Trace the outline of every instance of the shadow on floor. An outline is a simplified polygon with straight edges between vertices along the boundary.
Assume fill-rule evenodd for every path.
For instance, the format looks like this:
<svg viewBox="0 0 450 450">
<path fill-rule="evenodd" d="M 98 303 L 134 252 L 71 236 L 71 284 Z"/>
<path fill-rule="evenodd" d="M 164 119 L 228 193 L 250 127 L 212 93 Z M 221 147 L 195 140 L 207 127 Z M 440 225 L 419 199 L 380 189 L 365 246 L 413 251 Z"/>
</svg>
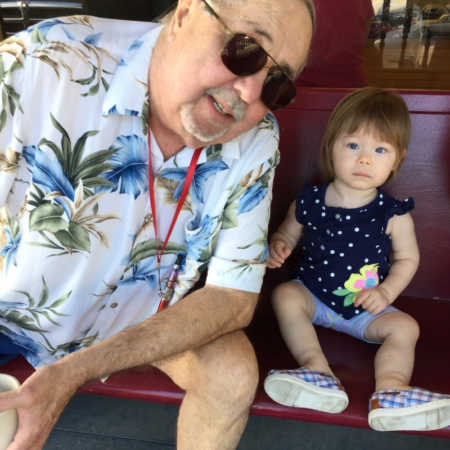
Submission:
<svg viewBox="0 0 450 450">
<path fill-rule="evenodd" d="M 175 450 L 175 429 L 178 407 L 173 405 L 150 403 L 141 401 L 120 399 L 83 394 L 75 396 L 65 410 L 44 448 L 47 450 Z M 378 450 L 449 450 L 450 444 L 449 440 L 399 433 L 381 433 L 368 430 L 255 416 L 251 416 L 238 450 L 359 450 L 363 449 Z"/>
</svg>

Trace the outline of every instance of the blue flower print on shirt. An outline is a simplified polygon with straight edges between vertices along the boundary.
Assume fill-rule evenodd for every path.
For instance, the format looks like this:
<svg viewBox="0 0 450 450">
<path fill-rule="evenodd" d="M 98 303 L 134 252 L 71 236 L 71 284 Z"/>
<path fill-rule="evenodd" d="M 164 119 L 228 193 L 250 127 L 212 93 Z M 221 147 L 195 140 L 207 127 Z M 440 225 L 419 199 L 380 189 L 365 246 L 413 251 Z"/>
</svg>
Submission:
<svg viewBox="0 0 450 450">
<path fill-rule="evenodd" d="M 132 43 L 128 49 L 130 51 L 135 51 L 141 48 L 143 44 L 143 41 L 141 39 L 137 39 Z"/>
<path fill-rule="evenodd" d="M 46 38 L 49 31 L 55 26 L 61 24 L 68 24 L 59 19 L 49 19 L 51 20 L 47 20 L 43 21 L 32 27 L 28 28 L 27 32 L 32 33 L 38 30 L 43 37 Z"/>
<path fill-rule="evenodd" d="M 263 251 L 260 255 L 258 261 L 259 264 L 264 263 L 267 259 L 269 255 L 269 247 L 267 241 L 264 246 L 264 250 Z"/>
<path fill-rule="evenodd" d="M 194 200 L 200 203 L 204 203 L 204 187 L 206 182 L 209 177 L 214 175 L 219 171 L 228 169 L 227 165 L 223 160 L 217 159 L 212 161 L 197 165 L 194 175 L 190 192 Z M 181 195 L 185 179 L 187 175 L 188 168 L 172 168 L 161 171 L 160 177 L 179 182 L 173 193 L 173 200 L 177 201 Z"/>
<path fill-rule="evenodd" d="M 7 225 L 4 229 L 6 236 L 7 242 L 0 251 L 0 256 L 5 256 L 5 271 L 7 272 L 8 268 L 11 263 L 17 267 L 17 262 L 16 257 L 17 253 L 21 240 L 22 235 L 20 231 L 17 232 L 17 234 L 13 234 L 9 227 Z"/>
<path fill-rule="evenodd" d="M 22 154 L 28 166 L 32 167 L 34 164 L 35 155 L 37 147 L 34 145 L 30 145 L 32 146 L 24 146 L 22 150 Z"/>
<path fill-rule="evenodd" d="M 100 33 L 91 34 L 89 35 L 84 38 L 84 42 L 88 44 L 93 46 L 97 46 L 103 33 L 100 32 Z"/>
<path fill-rule="evenodd" d="M 268 112 L 261 122 L 260 126 L 263 128 L 268 128 L 273 130 L 276 132 L 276 136 L 279 136 L 279 126 L 277 121 L 273 113 Z"/>
<path fill-rule="evenodd" d="M 268 187 L 258 182 L 251 186 L 242 196 L 239 201 L 237 215 L 248 212 L 252 210 L 263 200 L 267 193 Z"/>
<path fill-rule="evenodd" d="M 129 46 L 128 51 L 129 53 L 134 52 L 141 48 L 143 44 L 143 42 L 141 39 L 137 39 Z M 126 66 L 129 64 L 128 63 L 125 58 L 121 58 L 120 63 L 119 61 L 119 66 Z M 126 56 L 130 56 L 128 53 Z"/>
<path fill-rule="evenodd" d="M 200 220 L 196 218 L 191 221 L 186 229 L 186 238 L 187 256 L 193 260 L 202 261 L 207 261 L 212 254 L 216 244 L 216 240 L 220 225 L 219 218 L 207 215 Z"/>
<path fill-rule="evenodd" d="M 139 115 L 139 111 L 134 110 L 126 108 L 125 109 L 125 115 L 128 115 L 136 117 Z"/>
<path fill-rule="evenodd" d="M 116 104 L 114 105 L 109 109 L 107 114 L 119 114 L 119 112 L 117 108 L 117 105 Z"/>
<path fill-rule="evenodd" d="M 15 344 L 21 347 L 21 354 L 33 365 L 37 365 L 40 360 L 39 354 L 42 352 L 42 348 L 35 342 L 24 334 L 22 333 L 20 334 L 13 331 L 6 327 L 0 326 L 0 332 L 10 338 L 13 342 Z"/>
<path fill-rule="evenodd" d="M 43 187 L 46 193 L 54 192 L 58 192 L 72 200 L 74 199 L 74 188 L 64 172 L 59 161 L 54 155 L 53 153 L 47 153 L 38 147 L 34 146 L 28 146 L 23 148 L 23 153 L 28 165 L 32 171 L 32 179 L 34 183 Z"/>
<path fill-rule="evenodd" d="M 74 41 L 75 39 L 75 37 L 64 27 L 62 27 L 62 29 L 64 33 L 67 37 L 69 40 Z"/>
<path fill-rule="evenodd" d="M 156 258 L 147 258 L 146 260 L 142 260 L 132 266 L 132 270 L 130 275 L 120 280 L 117 284 L 118 286 L 137 283 L 139 281 L 145 281 L 152 290 L 156 287 L 157 277 L 157 268 L 154 264 Z"/>
<path fill-rule="evenodd" d="M 96 188 L 96 191 L 109 190 L 113 192 L 119 190 L 120 194 L 129 194 L 133 195 L 135 199 L 143 192 L 148 191 L 148 177 L 147 173 L 148 169 L 147 145 L 145 141 L 136 135 L 123 135 L 116 138 L 115 143 L 109 148 L 116 151 L 107 161 L 114 167 L 103 175 L 108 181 L 112 183 L 112 187 L 105 186 Z"/>
</svg>

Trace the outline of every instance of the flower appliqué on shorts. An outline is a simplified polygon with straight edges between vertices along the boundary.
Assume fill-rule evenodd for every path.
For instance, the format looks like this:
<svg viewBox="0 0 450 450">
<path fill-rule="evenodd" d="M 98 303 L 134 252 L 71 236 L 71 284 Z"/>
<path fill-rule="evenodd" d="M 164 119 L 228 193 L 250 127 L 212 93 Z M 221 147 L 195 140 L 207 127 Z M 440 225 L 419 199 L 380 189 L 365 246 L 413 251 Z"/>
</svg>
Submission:
<svg viewBox="0 0 450 450">
<path fill-rule="evenodd" d="M 340 288 L 333 291 L 333 294 L 344 297 L 344 306 L 349 306 L 353 304 L 357 295 L 360 291 L 376 287 L 379 283 L 378 270 L 378 264 L 369 264 L 360 268 L 360 273 L 352 273 L 344 284 L 344 289 Z"/>
</svg>

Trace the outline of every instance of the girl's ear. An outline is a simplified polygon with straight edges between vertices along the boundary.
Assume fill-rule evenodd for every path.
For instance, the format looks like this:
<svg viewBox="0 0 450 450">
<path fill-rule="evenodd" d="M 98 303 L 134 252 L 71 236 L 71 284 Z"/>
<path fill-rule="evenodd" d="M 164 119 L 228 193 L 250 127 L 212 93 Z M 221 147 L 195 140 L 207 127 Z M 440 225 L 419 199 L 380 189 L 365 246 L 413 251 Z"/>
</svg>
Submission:
<svg viewBox="0 0 450 450">
<path fill-rule="evenodd" d="M 407 153 L 407 149 L 404 149 L 398 152 L 396 161 L 390 175 L 389 176 L 388 180 L 390 180 L 396 175 L 404 160 Z"/>
<path fill-rule="evenodd" d="M 398 171 L 402 164 L 406 156 L 408 150 L 409 149 L 405 148 L 399 151 L 397 159 L 393 169 L 394 173 L 398 172 Z"/>
</svg>

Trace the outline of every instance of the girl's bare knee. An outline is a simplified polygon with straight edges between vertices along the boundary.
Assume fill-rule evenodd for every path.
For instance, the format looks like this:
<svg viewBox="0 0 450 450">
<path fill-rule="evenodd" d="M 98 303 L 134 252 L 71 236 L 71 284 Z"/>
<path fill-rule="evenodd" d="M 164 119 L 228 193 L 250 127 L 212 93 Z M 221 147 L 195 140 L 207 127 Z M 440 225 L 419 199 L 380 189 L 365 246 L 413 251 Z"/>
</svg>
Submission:
<svg viewBox="0 0 450 450">
<path fill-rule="evenodd" d="M 274 290 L 272 296 L 272 303 L 277 314 L 282 313 L 290 315 L 294 312 L 298 313 L 303 310 L 308 311 L 308 305 L 307 298 L 302 293 L 301 286 L 294 282 L 288 282 L 278 285 Z"/>
<path fill-rule="evenodd" d="M 416 342 L 418 339 L 420 335 L 420 328 L 418 322 L 411 316 L 405 313 L 404 314 L 402 328 L 407 336 L 412 341 Z"/>
<path fill-rule="evenodd" d="M 396 340 L 406 341 L 414 343 L 418 340 L 420 333 L 420 328 L 418 322 L 413 317 L 406 313 L 400 311 L 396 311 L 385 316 L 386 318 L 386 328 L 384 333 L 386 338 L 390 337 Z"/>
</svg>

